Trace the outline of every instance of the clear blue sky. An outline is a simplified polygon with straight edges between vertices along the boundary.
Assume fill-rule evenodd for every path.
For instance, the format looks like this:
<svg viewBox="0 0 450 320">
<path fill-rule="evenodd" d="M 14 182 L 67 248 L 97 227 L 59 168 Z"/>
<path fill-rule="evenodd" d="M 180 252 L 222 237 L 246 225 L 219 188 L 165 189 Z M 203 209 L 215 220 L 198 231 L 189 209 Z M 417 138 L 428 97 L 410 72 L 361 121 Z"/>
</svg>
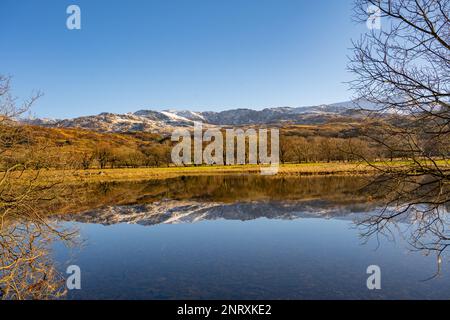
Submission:
<svg viewBox="0 0 450 320">
<path fill-rule="evenodd" d="M 0 0 L 0 73 L 12 75 L 15 95 L 26 98 L 34 88 L 42 90 L 45 94 L 32 111 L 38 116 L 62 118 L 107 112 L 123 113 L 145 108 L 159 110 L 169 108 L 199 110 L 220 110 L 232 108 L 260 108 L 280 106 L 299 106 L 346 101 L 352 96 L 344 82 L 352 79 L 346 68 L 351 38 L 357 38 L 365 30 L 364 25 L 356 25 L 351 19 L 352 0 L 127 0 L 71 0 Z M 75 3 L 81 7 L 82 30 L 68 30 L 66 26 L 66 7 Z"/>
</svg>

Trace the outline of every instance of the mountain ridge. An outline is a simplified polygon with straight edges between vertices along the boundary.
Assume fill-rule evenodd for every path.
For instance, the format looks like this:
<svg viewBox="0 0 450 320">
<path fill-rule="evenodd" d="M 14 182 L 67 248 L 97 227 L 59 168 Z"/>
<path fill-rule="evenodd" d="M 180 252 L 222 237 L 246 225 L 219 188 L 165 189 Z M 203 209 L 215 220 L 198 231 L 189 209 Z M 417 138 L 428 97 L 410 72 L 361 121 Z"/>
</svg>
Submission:
<svg viewBox="0 0 450 320">
<path fill-rule="evenodd" d="M 71 128 L 80 128 L 93 130 L 101 132 L 134 132 L 138 131 L 158 133 L 170 132 L 177 128 L 192 126 L 196 120 L 210 126 L 234 126 L 280 124 L 286 123 L 299 124 L 320 124 L 332 121 L 348 121 L 362 118 L 367 115 L 367 111 L 358 108 L 353 100 L 339 103 L 300 107 L 276 107 L 257 110 L 246 108 L 242 108 L 219 111 L 199 111 L 168 109 L 163 110 L 141 109 L 135 112 L 122 114 L 107 112 L 103 112 L 97 115 L 83 116 L 70 119 L 21 119 L 22 122 L 34 125 L 50 127 Z M 374 110 L 373 105 L 366 109 Z"/>
</svg>

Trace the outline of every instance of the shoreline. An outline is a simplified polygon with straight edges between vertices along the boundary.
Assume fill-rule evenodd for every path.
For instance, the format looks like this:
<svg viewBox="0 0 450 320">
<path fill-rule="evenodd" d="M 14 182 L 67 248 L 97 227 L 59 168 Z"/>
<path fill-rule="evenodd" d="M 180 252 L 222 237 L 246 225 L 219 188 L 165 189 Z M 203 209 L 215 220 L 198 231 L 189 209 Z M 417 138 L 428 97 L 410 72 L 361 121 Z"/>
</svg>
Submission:
<svg viewBox="0 0 450 320">
<path fill-rule="evenodd" d="M 48 169 L 44 169 L 40 171 L 32 171 L 16 172 L 11 174 L 20 176 L 19 180 L 28 181 L 38 173 L 39 177 L 35 182 L 44 183 L 54 183 L 56 182 L 70 184 L 111 182 L 157 180 L 187 176 L 228 175 L 261 175 L 261 168 L 265 166 L 245 164 L 247 165 L 208 165 L 198 166 L 176 167 L 123 168 L 89 169 L 70 169 L 64 170 Z M 370 164 L 358 162 L 340 163 L 335 162 L 321 163 L 283 164 L 279 166 L 279 170 L 277 174 L 263 176 L 268 178 L 301 176 L 325 176 L 329 175 L 340 176 L 356 176 L 373 175 L 381 171 L 376 168 L 400 168 L 409 164 L 404 161 L 395 161 L 393 162 L 375 162 Z M 448 168 L 446 164 L 442 166 Z"/>
<path fill-rule="evenodd" d="M 230 166 L 205 166 L 145 168 L 117 168 L 77 170 L 54 170 L 52 169 L 39 171 L 40 181 L 51 182 L 57 181 L 70 184 L 133 181 L 156 180 L 174 178 L 184 176 L 232 175 L 261 175 L 260 165 L 232 165 Z M 334 175 L 357 176 L 374 174 L 376 169 L 366 164 L 358 163 L 307 163 L 303 164 L 286 164 L 280 165 L 278 173 L 274 175 L 266 175 L 265 177 L 270 178 L 296 176 L 315 176 Z M 22 176 L 23 180 L 27 177 L 33 176 L 33 172 L 25 172 Z"/>
</svg>

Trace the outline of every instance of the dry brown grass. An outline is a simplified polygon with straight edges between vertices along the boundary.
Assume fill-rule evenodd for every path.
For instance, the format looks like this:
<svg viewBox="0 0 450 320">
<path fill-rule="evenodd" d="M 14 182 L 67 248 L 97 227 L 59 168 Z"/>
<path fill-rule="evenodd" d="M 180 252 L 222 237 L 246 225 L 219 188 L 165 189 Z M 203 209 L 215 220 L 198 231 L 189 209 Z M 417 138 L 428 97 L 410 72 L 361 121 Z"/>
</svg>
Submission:
<svg viewBox="0 0 450 320">
<path fill-rule="evenodd" d="M 107 169 L 71 170 L 64 171 L 58 170 L 47 170 L 40 173 L 44 181 L 49 182 L 62 180 L 66 183 L 107 182 L 112 181 L 134 181 L 156 179 L 163 179 L 181 176 L 216 175 L 239 174 L 260 174 L 260 166 L 256 165 L 237 165 L 233 166 L 215 166 L 183 167 L 147 168 L 129 168 Z M 357 163 L 312 163 L 310 164 L 290 164 L 280 165 L 278 175 L 299 175 L 303 176 L 310 175 L 354 175 L 369 174 L 375 171 L 368 165 Z M 22 177 L 25 179 L 32 172 L 25 172 Z"/>
</svg>

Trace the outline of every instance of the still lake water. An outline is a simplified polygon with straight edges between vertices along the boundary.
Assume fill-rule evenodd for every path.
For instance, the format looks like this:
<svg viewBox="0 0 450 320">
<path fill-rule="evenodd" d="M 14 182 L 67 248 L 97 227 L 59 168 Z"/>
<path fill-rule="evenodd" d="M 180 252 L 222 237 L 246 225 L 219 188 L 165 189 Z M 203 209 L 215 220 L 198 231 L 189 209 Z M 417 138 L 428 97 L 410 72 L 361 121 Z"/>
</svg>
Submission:
<svg viewBox="0 0 450 320">
<path fill-rule="evenodd" d="M 362 230 L 354 223 L 378 211 L 382 206 L 369 194 L 357 191 L 365 184 L 364 178 L 344 177 L 274 178 L 247 176 L 217 176 L 212 177 L 186 177 L 161 181 L 149 181 L 140 183 L 103 185 L 95 196 L 102 201 L 84 212 L 61 215 L 59 223 L 64 227 L 77 228 L 84 243 L 80 248 L 69 249 L 59 242 L 53 245 L 54 258 L 62 272 L 70 264 L 79 265 L 82 273 L 82 289 L 69 292 L 68 299 L 383 299 L 450 298 L 450 274 L 445 258 L 439 276 L 423 282 L 437 272 L 436 255 L 425 256 L 423 251 L 411 251 L 406 232 L 394 231 L 394 238 L 370 237 L 366 243 L 360 236 Z M 381 290 L 368 290 L 366 269 L 370 265 L 378 265 L 381 269 Z M 406 230 L 407 223 L 400 222 L 398 228 Z"/>
</svg>

